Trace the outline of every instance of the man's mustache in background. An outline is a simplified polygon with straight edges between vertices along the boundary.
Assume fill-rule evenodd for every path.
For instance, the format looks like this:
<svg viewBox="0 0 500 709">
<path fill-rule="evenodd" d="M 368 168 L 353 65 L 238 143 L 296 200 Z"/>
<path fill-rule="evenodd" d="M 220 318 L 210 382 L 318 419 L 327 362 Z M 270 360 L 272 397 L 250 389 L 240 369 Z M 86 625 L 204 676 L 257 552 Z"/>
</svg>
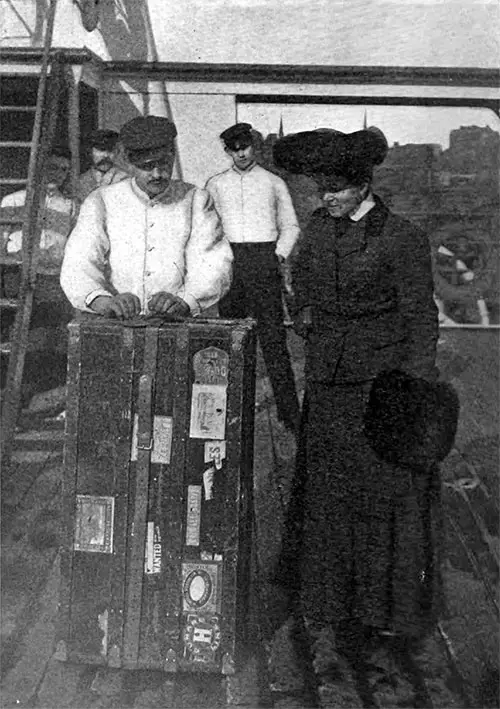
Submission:
<svg viewBox="0 0 500 709">
<path fill-rule="evenodd" d="M 109 158 L 102 158 L 101 160 L 97 162 L 96 167 L 104 167 L 109 168 L 113 166 L 113 161 Z"/>
</svg>

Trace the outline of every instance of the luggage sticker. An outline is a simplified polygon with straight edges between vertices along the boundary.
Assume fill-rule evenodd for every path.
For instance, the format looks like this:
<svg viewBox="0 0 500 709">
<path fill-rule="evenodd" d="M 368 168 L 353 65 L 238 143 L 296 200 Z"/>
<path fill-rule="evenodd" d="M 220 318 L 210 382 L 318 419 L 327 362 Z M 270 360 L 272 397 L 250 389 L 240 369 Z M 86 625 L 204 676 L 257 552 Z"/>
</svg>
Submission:
<svg viewBox="0 0 500 709">
<path fill-rule="evenodd" d="M 225 351 L 215 347 L 209 347 L 195 353 L 193 357 L 193 367 L 195 375 L 194 382 L 202 384 L 208 384 L 226 386 L 228 385 L 228 373 L 229 355 Z"/>
<path fill-rule="evenodd" d="M 162 553 L 160 527 L 153 521 L 148 521 L 147 526 L 146 544 L 145 565 L 145 574 L 157 574 L 161 573 L 161 559 Z"/>
<path fill-rule="evenodd" d="M 190 438 L 215 439 L 225 439 L 226 407 L 227 387 L 222 385 L 216 385 L 193 383 L 192 393 L 190 427 Z"/>
<path fill-rule="evenodd" d="M 173 421 L 172 417 L 162 416 L 154 416 L 151 458 L 151 463 L 169 464 L 171 459 Z M 137 456 L 138 417 L 136 413 L 134 419 L 132 436 L 131 461 L 137 461 Z"/>
<path fill-rule="evenodd" d="M 216 661 L 216 654 L 221 642 L 221 631 L 218 616 L 189 613 L 185 617 L 185 624 L 183 633 L 184 649 L 183 655 L 185 660 L 195 663 L 204 664 L 214 664 Z"/>
<path fill-rule="evenodd" d="M 203 476 L 204 494 L 206 502 L 213 499 L 213 489 L 215 469 L 212 465 L 211 467 L 204 471 Z"/>
<path fill-rule="evenodd" d="M 220 599 L 221 571 L 222 566 L 220 562 L 183 562 L 182 567 L 182 583 L 183 611 L 192 612 L 199 612 L 211 614 L 220 613 L 221 607 Z"/>
<path fill-rule="evenodd" d="M 202 488 L 198 485 L 188 485 L 187 506 L 186 535 L 186 546 L 199 546 L 200 540 L 201 506 Z"/>
<path fill-rule="evenodd" d="M 229 355 L 223 350 L 213 347 L 209 347 L 195 353 L 193 357 L 194 381 L 192 389 L 190 428 L 190 438 L 196 438 L 221 440 L 225 438 L 226 408 Z"/>
<path fill-rule="evenodd" d="M 216 440 L 214 441 L 207 441 L 204 445 L 204 463 L 213 462 L 218 471 L 222 468 L 222 463 L 226 456 L 226 440 Z"/>
<path fill-rule="evenodd" d="M 114 497 L 84 495 L 76 495 L 76 511 L 75 530 L 74 549 L 79 551 L 109 553 L 113 553 Z"/>
</svg>

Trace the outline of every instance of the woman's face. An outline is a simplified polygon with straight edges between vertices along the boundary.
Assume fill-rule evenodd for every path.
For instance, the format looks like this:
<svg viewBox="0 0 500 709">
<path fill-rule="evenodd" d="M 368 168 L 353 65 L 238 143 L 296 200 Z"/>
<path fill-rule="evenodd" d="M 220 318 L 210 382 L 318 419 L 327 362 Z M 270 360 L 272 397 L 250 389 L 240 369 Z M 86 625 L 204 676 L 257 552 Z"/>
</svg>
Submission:
<svg viewBox="0 0 500 709">
<path fill-rule="evenodd" d="M 325 192 L 322 198 L 324 206 L 332 217 L 337 218 L 347 217 L 355 212 L 363 200 L 366 196 L 368 189 L 366 184 L 362 186 L 350 186 L 335 192 Z"/>
</svg>

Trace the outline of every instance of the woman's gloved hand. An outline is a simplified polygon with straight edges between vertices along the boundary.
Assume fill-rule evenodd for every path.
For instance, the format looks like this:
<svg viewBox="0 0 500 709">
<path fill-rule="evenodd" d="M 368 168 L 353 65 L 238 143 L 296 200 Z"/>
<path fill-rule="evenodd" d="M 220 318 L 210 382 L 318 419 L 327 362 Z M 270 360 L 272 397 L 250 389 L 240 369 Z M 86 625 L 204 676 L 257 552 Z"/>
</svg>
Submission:
<svg viewBox="0 0 500 709">
<path fill-rule="evenodd" d="M 297 312 L 293 318 L 294 322 L 294 329 L 296 333 L 302 337 L 307 337 L 307 336 L 312 328 L 312 306 L 306 306 Z"/>
</svg>

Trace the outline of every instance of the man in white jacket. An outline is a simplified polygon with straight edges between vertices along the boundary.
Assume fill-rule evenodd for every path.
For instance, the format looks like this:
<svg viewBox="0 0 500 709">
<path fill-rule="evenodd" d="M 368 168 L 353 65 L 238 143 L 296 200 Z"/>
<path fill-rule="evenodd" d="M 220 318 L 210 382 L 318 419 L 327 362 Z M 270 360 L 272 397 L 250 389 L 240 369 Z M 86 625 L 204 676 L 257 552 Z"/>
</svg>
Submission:
<svg viewBox="0 0 500 709">
<path fill-rule="evenodd" d="M 218 301 L 230 289 L 232 258 L 231 246 L 223 237 L 219 218 L 209 193 L 179 180 L 171 180 L 174 162 L 176 127 L 169 119 L 153 116 L 135 118 L 123 126 L 120 137 L 130 164 L 132 177 L 92 192 L 82 205 L 77 224 L 68 241 L 61 273 L 61 285 L 74 308 L 120 319 L 132 318 L 138 315 L 173 316 L 195 316 Z"/>
</svg>

